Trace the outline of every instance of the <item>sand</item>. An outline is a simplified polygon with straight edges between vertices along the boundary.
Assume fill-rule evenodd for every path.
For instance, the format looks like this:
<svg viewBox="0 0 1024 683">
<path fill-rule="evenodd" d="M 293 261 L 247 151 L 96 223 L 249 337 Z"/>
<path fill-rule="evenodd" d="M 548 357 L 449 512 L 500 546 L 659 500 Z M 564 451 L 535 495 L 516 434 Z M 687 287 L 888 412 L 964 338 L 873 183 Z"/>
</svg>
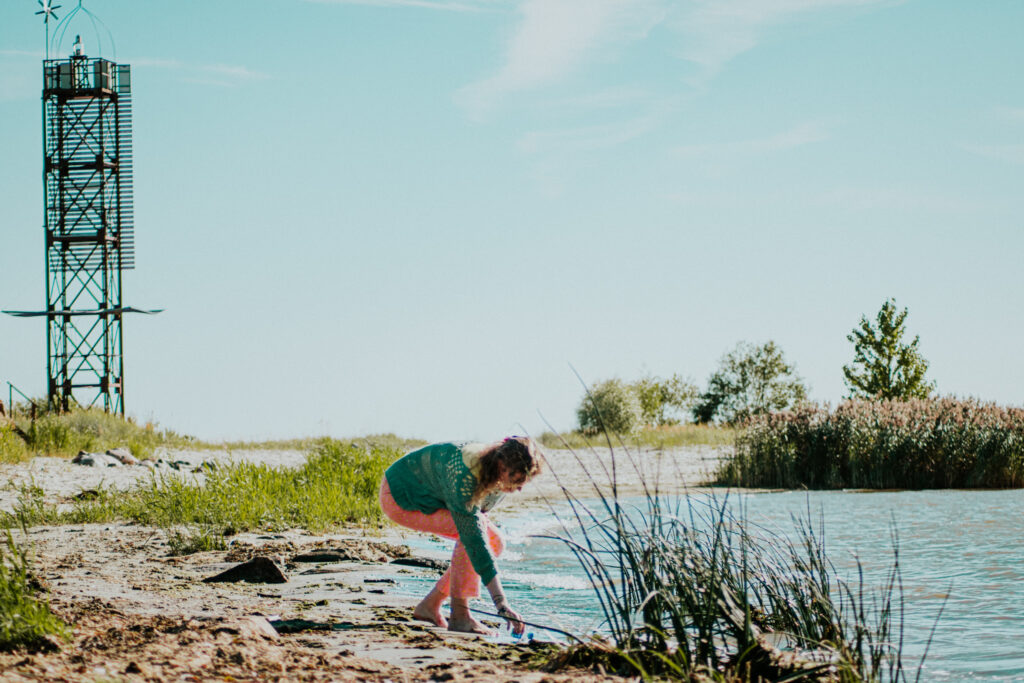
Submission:
<svg viewBox="0 0 1024 683">
<path fill-rule="evenodd" d="M 172 558 L 162 529 L 115 523 L 33 528 L 16 538 L 33 549 L 38 577 L 48 589 L 53 610 L 74 627 L 71 642 L 55 642 L 55 651 L 0 653 L 0 681 L 188 680 L 429 681 L 460 680 L 515 681 L 598 681 L 615 677 L 576 668 L 548 674 L 526 664 L 539 647 L 448 632 L 409 618 L 414 601 L 387 593 L 397 575 L 413 571 L 436 576 L 434 570 L 389 564 L 388 559 L 408 553 L 402 530 L 393 527 L 382 532 L 356 529 L 317 537 L 296 529 L 277 534 L 242 534 L 232 537 L 228 550 Z M 36 458 L 27 464 L 0 466 L 0 509 L 11 509 L 23 484 L 37 486 L 48 503 L 68 504 L 76 494 L 101 485 L 125 490 L 152 475 L 144 466 L 91 468 L 52 458 Z M 637 469 L 654 475 L 664 489 L 691 486 L 703 481 L 722 453 L 721 449 L 695 448 L 616 454 L 619 493 L 641 493 Z M 507 498 L 503 507 L 543 505 L 562 498 L 561 484 L 585 497 L 591 488 L 586 470 L 602 473 L 612 461 L 607 450 L 583 455 L 584 465 L 567 451 L 550 451 L 547 470 L 520 493 Z M 305 459 L 300 451 L 249 450 L 245 451 L 172 451 L 155 454 L 163 460 L 183 463 L 172 475 L 202 479 L 201 462 L 243 459 L 294 467 Z M 258 554 L 272 557 L 284 570 L 289 581 L 280 584 L 208 583 L 201 581 Z M 268 624 L 276 618 L 336 625 L 334 630 L 279 634 Z M 295 556 L 316 548 L 343 549 L 351 559 L 327 563 L 294 563 Z M 330 585 L 331 600 L 316 600 L 317 589 Z"/>
</svg>

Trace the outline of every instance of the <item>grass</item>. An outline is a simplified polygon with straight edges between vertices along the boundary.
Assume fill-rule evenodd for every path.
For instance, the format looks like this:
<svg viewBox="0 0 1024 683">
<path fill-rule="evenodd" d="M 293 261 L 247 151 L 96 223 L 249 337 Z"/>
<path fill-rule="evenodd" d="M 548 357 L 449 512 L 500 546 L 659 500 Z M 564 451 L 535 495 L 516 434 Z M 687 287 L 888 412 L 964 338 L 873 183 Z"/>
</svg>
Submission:
<svg viewBox="0 0 1024 683">
<path fill-rule="evenodd" d="M 590 659 L 623 675 L 711 680 L 811 680 L 818 675 L 840 681 L 905 681 L 906 676 L 902 660 L 902 604 L 898 544 L 893 537 L 893 559 L 882 585 L 869 585 L 859 562 L 854 580 L 838 576 L 826 553 L 823 528 L 814 526 L 811 516 L 794 520 L 794 532 L 789 536 L 747 525 L 740 509 L 725 497 L 665 496 L 651 482 L 640 506 L 627 506 L 612 489 L 597 485 L 597 476 L 589 474 L 597 501 L 589 504 L 563 489 L 573 513 L 556 538 L 566 544 L 586 573 L 602 611 L 611 638 L 559 656 L 577 664 Z M 625 463 L 616 455 L 606 479 L 613 480 L 615 467 L 633 466 L 627 450 Z"/>
<path fill-rule="evenodd" d="M 195 439 L 169 430 L 160 430 L 151 422 L 140 425 L 135 420 L 106 412 L 99 408 L 76 408 L 66 413 L 44 412 L 33 419 L 23 408 L 14 419 L 0 418 L 0 462 L 9 463 L 22 462 L 36 455 L 72 457 L 80 451 L 102 452 L 112 448 L 126 447 L 137 457 L 145 457 L 161 446 L 172 447 L 194 447 L 197 443 Z"/>
<path fill-rule="evenodd" d="M 738 439 L 733 454 L 723 462 L 716 476 L 718 484 L 748 487 L 833 489 L 837 488 L 908 489 L 939 488 L 1024 488 L 1024 409 L 1001 407 L 991 403 L 945 398 L 905 401 L 845 401 L 832 410 L 825 406 L 807 405 L 796 410 L 760 416 L 751 421 Z"/>
<path fill-rule="evenodd" d="M 647 427 L 633 434 L 617 437 L 613 440 L 615 444 L 633 448 L 666 448 L 692 446 L 732 446 L 741 430 L 726 426 L 686 424 L 660 427 Z M 589 435 L 579 431 L 557 433 L 548 431 L 542 434 L 537 441 L 548 448 L 565 449 L 580 449 L 605 443 L 603 435 Z"/>
<path fill-rule="evenodd" d="M 17 545 L 9 529 L 4 542 L 0 544 L 0 649 L 8 650 L 21 647 L 36 648 L 44 644 L 47 636 L 67 637 L 67 630 L 65 624 L 50 612 L 47 599 L 38 595 L 39 591 L 32 574 L 30 558 L 26 549 Z"/>
<path fill-rule="evenodd" d="M 223 536 L 250 530 L 272 531 L 298 527 L 317 533 L 348 523 L 379 524 L 383 518 L 377 502 L 378 489 L 385 469 L 404 452 L 392 446 L 371 445 L 391 441 L 376 436 L 348 443 L 327 439 L 319 440 L 302 467 L 289 469 L 241 461 L 207 470 L 205 485 L 180 476 L 155 475 L 145 484 L 127 492 L 101 488 L 90 499 L 75 501 L 68 511 L 43 503 L 43 492 L 33 485 L 23 486 L 13 512 L 0 513 L 0 527 L 93 523 L 125 520 L 167 529 L 177 552 L 185 552 L 188 548 L 213 549 Z"/>
</svg>

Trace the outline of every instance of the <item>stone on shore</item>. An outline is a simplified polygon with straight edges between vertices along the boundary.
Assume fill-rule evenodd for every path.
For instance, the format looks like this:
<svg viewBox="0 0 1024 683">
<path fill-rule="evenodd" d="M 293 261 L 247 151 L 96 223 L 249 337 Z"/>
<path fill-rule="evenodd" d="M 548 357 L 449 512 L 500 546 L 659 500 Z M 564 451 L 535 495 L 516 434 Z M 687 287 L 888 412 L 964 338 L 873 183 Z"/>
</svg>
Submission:
<svg viewBox="0 0 1024 683">
<path fill-rule="evenodd" d="M 248 561 L 230 568 L 214 576 L 203 579 L 203 582 L 211 583 L 216 582 L 239 582 L 243 581 L 251 583 L 286 583 L 288 579 L 273 560 L 264 556 L 257 556 Z"/>
<path fill-rule="evenodd" d="M 72 459 L 72 463 L 84 466 L 99 467 L 118 467 L 123 466 L 122 461 L 116 457 L 107 454 L 99 453 L 90 453 L 85 451 L 81 451 Z"/>
</svg>

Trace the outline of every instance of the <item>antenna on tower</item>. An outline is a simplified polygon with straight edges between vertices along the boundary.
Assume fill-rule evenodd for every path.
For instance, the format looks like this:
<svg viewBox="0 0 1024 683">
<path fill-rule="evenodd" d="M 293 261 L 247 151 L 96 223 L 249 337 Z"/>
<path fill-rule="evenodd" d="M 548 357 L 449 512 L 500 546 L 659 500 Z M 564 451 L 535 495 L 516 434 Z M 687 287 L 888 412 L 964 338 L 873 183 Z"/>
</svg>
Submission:
<svg viewBox="0 0 1024 683">
<path fill-rule="evenodd" d="M 116 61 L 116 43 L 108 26 L 93 13 L 83 6 L 83 0 L 78 0 L 78 4 L 60 20 L 55 28 L 52 44 L 48 32 L 47 56 L 50 52 L 59 53 L 63 43 L 64 37 L 76 16 L 82 13 L 88 18 L 92 26 L 96 47 L 97 56 L 103 57 L 103 46 L 104 38 L 100 30 L 100 26 L 106 34 L 106 39 L 110 42 L 111 53 L 110 58 Z M 43 2 L 49 2 L 53 0 L 38 0 L 42 6 Z M 80 35 L 76 35 L 76 42 L 79 42 Z M 55 10 L 59 5 L 54 7 Z"/>
<path fill-rule="evenodd" d="M 49 59 L 50 40 L 49 33 L 49 20 L 51 16 L 58 20 L 55 10 L 61 8 L 61 5 L 53 5 L 51 0 L 37 0 L 41 10 L 34 13 L 37 15 L 43 15 L 46 35 L 45 54 L 45 59 Z"/>
</svg>

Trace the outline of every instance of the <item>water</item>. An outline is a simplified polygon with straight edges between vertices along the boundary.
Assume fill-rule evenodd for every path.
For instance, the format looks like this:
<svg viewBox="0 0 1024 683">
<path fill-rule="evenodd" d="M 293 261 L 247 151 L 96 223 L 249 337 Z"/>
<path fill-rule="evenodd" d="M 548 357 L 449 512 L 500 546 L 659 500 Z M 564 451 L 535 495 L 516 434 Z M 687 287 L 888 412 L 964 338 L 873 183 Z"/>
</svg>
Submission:
<svg viewBox="0 0 1024 683">
<path fill-rule="evenodd" d="M 952 491 L 763 493 L 732 497 L 732 502 L 745 508 L 747 518 L 774 530 L 792 533 L 791 515 L 806 515 L 808 506 L 816 523 L 821 514 L 829 557 L 847 579 L 858 556 L 871 579 L 881 583 L 892 561 L 891 529 L 895 528 L 898 534 L 905 603 L 905 665 L 916 667 L 940 608 L 944 607 L 921 678 L 930 681 L 1024 681 L 1024 619 L 1018 611 L 1024 607 L 1024 545 L 1020 541 L 1024 491 Z M 599 603 L 571 554 L 563 543 L 534 537 L 558 532 L 561 528 L 550 512 L 517 513 L 505 509 L 500 517 L 508 548 L 498 564 L 512 603 L 527 619 L 582 634 L 601 628 Z M 399 588 L 409 595 L 425 594 L 433 580 L 409 576 Z M 419 549 L 446 552 L 446 546 L 422 539 Z"/>
</svg>

